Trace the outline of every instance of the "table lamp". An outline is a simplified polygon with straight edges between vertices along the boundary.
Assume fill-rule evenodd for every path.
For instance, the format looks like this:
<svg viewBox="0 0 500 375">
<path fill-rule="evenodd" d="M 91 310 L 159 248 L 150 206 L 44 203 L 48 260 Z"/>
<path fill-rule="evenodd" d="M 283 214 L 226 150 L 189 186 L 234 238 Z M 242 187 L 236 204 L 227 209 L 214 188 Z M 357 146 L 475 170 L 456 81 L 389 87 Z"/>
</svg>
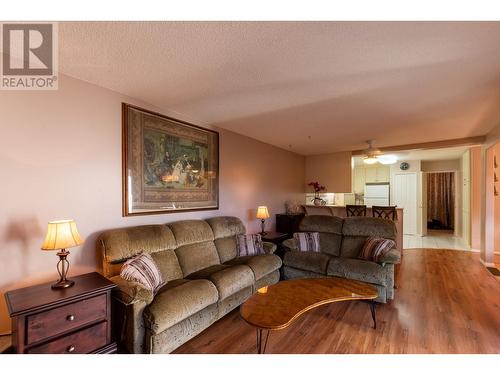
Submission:
<svg viewBox="0 0 500 375">
<path fill-rule="evenodd" d="M 48 223 L 47 233 L 44 241 L 41 247 L 42 250 L 58 250 L 59 261 L 57 264 L 57 268 L 60 278 L 56 283 L 52 285 L 52 289 L 61 289 L 70 287 L 74 285 L 74 281 L 66 279 L 69 268 L 69 264 L 67 257 L 70 253 L 65 249 L 81 245 L 83 242 L 79 234 L 74 220 L 60 220 L 58 221 L 52 221 Z"/>
<path fill-rule="evenodd" d="M 270 218 L 267 206 L 259 206 L 257 210 L 256 218 L 261 219 L 261 235 L 265 235 L 267 234 L 265 231 L 265 219 Z"/>
</svg>

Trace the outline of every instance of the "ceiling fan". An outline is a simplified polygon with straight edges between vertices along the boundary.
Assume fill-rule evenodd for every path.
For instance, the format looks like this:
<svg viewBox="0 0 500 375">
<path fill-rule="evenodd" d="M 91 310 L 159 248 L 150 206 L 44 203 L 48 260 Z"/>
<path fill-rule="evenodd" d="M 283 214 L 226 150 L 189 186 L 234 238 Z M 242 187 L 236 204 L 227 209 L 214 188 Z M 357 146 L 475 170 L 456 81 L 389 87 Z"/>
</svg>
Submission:
<svg viewBox="0 0 500 375">
<path fill-rule="evenodd" d="M 371 165 L 378 163 L 386 165 L 395 164 L 398 159 L 396 155 L 385 154 L 380 150 L 374 147 L 373 146 L 373 140 L 367 140 L 368 148 L 363 151 L 364 156 L 363 157 L 363 163 Z"/>
</svg>

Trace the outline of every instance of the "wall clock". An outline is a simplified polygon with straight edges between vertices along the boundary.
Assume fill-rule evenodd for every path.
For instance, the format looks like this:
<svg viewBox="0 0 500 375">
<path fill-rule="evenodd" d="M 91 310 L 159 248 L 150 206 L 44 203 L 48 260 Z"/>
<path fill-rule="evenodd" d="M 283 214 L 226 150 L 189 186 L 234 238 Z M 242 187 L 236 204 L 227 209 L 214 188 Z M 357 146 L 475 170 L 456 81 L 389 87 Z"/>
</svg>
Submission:
<svg viewBox="0 0 500 375">
<path fill-rule="evenodd" d="M 403 170 L 408 170 L 410 166 L 409 163 L 405 162 L 402 162 L 400 165 L 400 169 Z"/>
</svg>

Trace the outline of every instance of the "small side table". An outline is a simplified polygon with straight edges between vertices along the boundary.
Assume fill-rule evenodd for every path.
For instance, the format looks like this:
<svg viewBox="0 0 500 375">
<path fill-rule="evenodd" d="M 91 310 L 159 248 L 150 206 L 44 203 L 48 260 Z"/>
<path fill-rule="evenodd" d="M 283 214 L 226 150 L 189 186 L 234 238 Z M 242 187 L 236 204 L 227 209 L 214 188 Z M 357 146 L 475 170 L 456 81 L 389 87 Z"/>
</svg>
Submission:
<svg viewBox="0 0 500 375">
<path fill-rule="evenodd" d="M 112 337 L 111 322 L 111 292 L 115 285 L 100 274 L 94 272 L 72 277 L 76 284 L 69 288 L 55 290 L 51 289 L 52 282 L 10 291 L 5 294 L 7 304 L 12 323 L 12 344 L 16 353 L 38 354 L 56 354 L 113 353 L 117 351 L 117 346 Z"/>
<path fill-rule="evenodd" d="M 277 255 L 281 258 L 283 258 L 284 253 L 283 249 L 281 245 L 282 242 L 291 237 L 290 235 L 286 233 L 274 232 L 267 232 L 266 234 L 262 236 L 262 241 L 266 242 L 270 242 L 275 244 L 277 245 L 277 249 L 275 253 Z"/>
</svg>

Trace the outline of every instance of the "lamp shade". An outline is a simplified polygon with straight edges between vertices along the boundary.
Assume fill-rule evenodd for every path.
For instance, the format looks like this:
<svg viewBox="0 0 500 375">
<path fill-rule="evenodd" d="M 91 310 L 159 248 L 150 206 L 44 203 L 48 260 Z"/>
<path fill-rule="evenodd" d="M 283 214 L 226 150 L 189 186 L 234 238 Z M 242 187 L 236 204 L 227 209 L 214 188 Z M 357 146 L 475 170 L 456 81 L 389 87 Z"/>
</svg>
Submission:
<svg viewBox="0 0 500 375">
<path fill-rule="evenodd" d="M 261 219 L 266 219 L 270 217 L 267 206 L 259 206 L 257 210 L 256 218 Z"/>
<path fill-rule="evenodd" d="M 77 246 L 83 244 L 83 241 L 79 234 L 74 220 L 60 220 L 58 221 L 53 221 L 49 222 L 45 239 L 41 247 L 42 250 L 57 250 L 64 249 Z"/>
</svg>

